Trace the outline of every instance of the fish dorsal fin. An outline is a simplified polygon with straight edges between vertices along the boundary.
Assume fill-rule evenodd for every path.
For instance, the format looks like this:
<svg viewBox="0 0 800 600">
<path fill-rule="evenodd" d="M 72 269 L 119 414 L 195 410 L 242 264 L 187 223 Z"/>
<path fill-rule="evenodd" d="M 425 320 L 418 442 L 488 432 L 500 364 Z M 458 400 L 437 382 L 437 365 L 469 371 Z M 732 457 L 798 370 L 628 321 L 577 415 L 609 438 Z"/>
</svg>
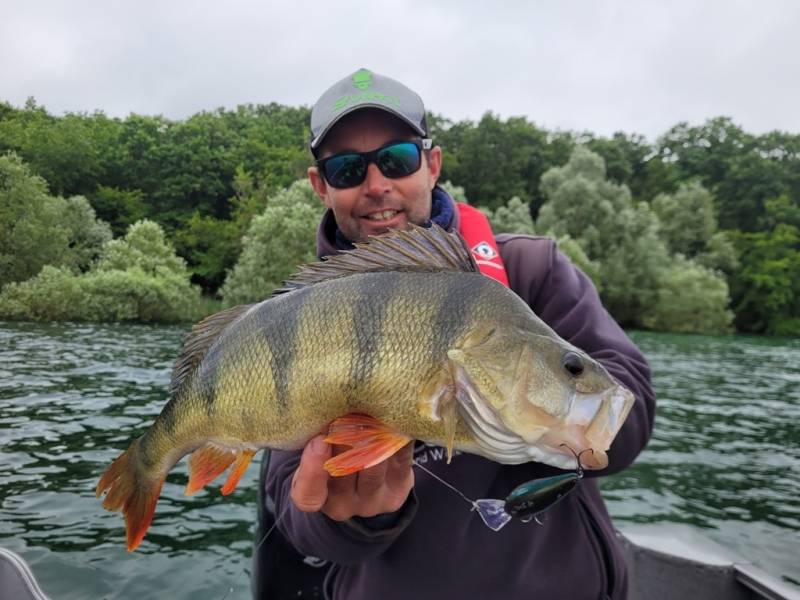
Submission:
<svg viewBox="0 0 800 600">
<path fill-rule="evenodd" d="M 360 273 L 386 271 L 445 271 L 480 272 L 472 253 L 459 233 L 450 233 L 434 223 L 429 229 L 414 225 L 408 230 L 398 230 L 388 235 L 371 237 L 369 242 L 355 244 L 356 248 L 301 267 L 299 272 L 285 283 L 275 294 L 283 293 L 323 281 Z"/>
<path fill-rule="evenodd" d="M 223 330 L 245 312 L 253 305 L 239 305 L 214 314 L 195 324 L 185 341 L 180 355 L 173 366 L 171 381 L 169 389 L 170 395 L 174 395 L 189 375 L 193 373 L 212 344 L 216 341 Z"/>
</svg>

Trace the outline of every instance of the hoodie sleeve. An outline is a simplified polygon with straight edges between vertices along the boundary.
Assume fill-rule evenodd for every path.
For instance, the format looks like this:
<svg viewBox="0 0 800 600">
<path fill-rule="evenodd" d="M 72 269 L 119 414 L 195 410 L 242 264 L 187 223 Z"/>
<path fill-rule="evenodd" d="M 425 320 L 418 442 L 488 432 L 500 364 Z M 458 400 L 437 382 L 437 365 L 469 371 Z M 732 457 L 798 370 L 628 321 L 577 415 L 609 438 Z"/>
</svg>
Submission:
<svg viewBox="0 0 800 600">
<path fill-rule="evenodd" d="M 273 450 L 266 480 L 266 490 L 275 502 L 275 515 L 283 517 L 277 519 L 277 527 L 298 551 L 306 555 L 320 558 L 342 565 L 356 564 L 379 555 L 389 548 L 413 519 L 417 508 L 417 502 L 413 491 L 398 512 L 366 519 L 355 518 L 342 522 L 335 521 L 320 512 L 310 513 L 299 511 L 290 498 L 290 494 L 293 475 L 299 464 L 301 451 L 283 452 Z"/>
<path fill-rule="evenodd" d="M 531 307 L 537 315 L 566 340 L 585 351 L 607 369 L 611 375 L 634 394 L 635 402 L 626 420 L 608 451 L 609 467 L 599 471 L 586 471 L 587 476 L 609 475 L 621 471 L 631 464 L 646 445 L 652 432 L 655 412 L 655 397 L 651 384 L 649 364 L 642 353 L 605 309 L 591 280 L 562 254 L 551 239 L 515 236 L 504 240 L 503 257 L 512 287 Z"/>
</svg>

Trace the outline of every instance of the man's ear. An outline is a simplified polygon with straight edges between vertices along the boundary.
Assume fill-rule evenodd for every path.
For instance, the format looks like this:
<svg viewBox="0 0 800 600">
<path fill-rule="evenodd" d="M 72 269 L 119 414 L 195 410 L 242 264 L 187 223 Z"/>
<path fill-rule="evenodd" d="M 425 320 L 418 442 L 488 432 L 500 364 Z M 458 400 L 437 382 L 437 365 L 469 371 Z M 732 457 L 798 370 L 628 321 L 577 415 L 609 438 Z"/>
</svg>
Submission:
<svg viewBox="0 0 800 600">
<path fill-rule="evenodd" d="M 313 166 L 308 168 L 307 174 L 313 189 L 316 194 L 325 205 L 325 206 L 330 208 L 327 196 L 327 184 L 324 179 L 320 174 L 317 167 Z"/>
<path fill-rule="evenodd" d="M 432 190 L 439 178 L 441 172 L 442 160 L 442 154 L 441 147 L 435 146 L 428 152 L 428 166 L 430 181 L 430 187 Z"/>
</svg>

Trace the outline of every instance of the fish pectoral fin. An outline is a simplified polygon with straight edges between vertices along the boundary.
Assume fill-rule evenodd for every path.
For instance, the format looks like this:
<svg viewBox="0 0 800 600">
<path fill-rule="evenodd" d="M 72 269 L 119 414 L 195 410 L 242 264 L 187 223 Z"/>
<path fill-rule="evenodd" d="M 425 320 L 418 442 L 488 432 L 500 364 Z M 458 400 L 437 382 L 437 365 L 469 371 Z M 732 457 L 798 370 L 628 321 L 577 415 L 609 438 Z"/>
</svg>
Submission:
<svg viewBox="0 0 800 600">
<path fill-rule="evenodd" d="M 189 460 L 189 481 L 185 489 L 185 495 L 191 496 L 215 479 L 227 469 L 237 458 L 237 453 L 233 450 L 219 447 L 211 443 L 194 451 Z"/>
<path fill-rule="evenodd" d="M 221 489 L 222 495 L 229 495 L 234 491 L 241 478 L 244 474 L 252 459 L 255 453 L 255 450 L 246 449 L 237 451 L 235 463 L 231 470 L 225 483 Z"/>
<path fill-rule="evenodd" d="M 325 441 L 331 444 L 351 446 L 351 449 L 339 454 L 325 462 L 324 467 L 332 476 L 345 476 L 375 465 L 390 457 L 414 439 L 394 430 L 378 420 L 366 415 L 358 414 L 348 414 L 333 421 Z"/>
</svg>

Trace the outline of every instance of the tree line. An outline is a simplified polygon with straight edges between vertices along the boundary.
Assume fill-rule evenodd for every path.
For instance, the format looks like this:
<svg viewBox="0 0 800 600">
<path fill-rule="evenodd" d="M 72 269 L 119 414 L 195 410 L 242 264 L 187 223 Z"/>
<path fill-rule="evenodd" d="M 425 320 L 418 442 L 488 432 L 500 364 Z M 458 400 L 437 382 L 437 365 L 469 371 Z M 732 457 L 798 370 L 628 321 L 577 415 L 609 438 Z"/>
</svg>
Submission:
<svg viewBox="0 0 800 600">
<path fill-rule="evenodd" d="M 53 115 L 30 99 L 23 108 L 0 102 L 0 318 L 168 321 L 193 319 L 222 305 L 260 299 L 292 272 L 297 263 L 313 259 L 314 228 L 322 207 L 303 180 L 311 158 L 307 150 L 309 109 L 270 104 L 202 112 L 181 121 L 133 114 L 121 120 L 100 112 Z M 699 126 L 679 123 L 651 144 L 641 135 L 618 133 L 611 137 L 542 129 L 522 116 L 503 119 L 489 112 L 478 121 L 451 121 L 439 115 L 430 115 L 431 135 L 444 152 L 443 179 L 458 198 L 483 208 L 496 230 L 552 235 L 576 263 L 593 278 L 613 316 L 626 326 L 683 331 L 714 332 L 735 329 L 746 332 L 795 335 L 800 333 L 800 135 L 781 132 L 752 135 L 727 118 L 714 118 Z"/>
</svg>

